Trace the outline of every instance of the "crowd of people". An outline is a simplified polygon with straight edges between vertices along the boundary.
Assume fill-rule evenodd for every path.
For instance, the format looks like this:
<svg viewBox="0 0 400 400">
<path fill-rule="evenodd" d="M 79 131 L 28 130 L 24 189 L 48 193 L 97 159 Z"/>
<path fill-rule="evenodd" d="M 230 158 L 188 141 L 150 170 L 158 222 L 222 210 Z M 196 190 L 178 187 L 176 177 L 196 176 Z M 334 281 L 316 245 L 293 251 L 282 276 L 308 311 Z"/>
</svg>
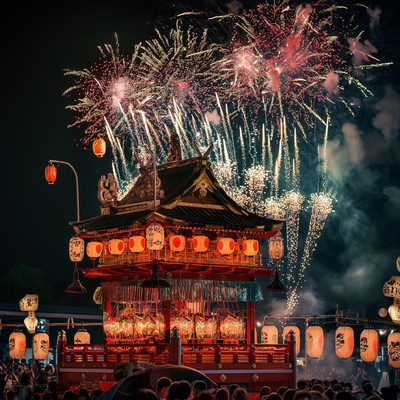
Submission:
<svg viewBox="0 0 400 400">
<path fill-rule="evenodd" d="M 137 388 L 131 393 L 125 393 L 123 398 L 117 400 L 248 400 L 252 399 L 263 400 L 400 400 L 400 386 L 392 382 L 388 379 L 384 381 L 380 380 L 378 384 L 368 379 L 365 372 L 358 367 L 354 373 L 348 376 L 348 381 L 335 379 L 329 376 L 325 379 L 305 379 L 301 375 L 295 388 L 282 387 L 273 389 L 268 386 L 263 386 L 258 393 L 248 393 L 245 387 L 233 384 L 217 388 L 208 388 L 206 382 L 199 380 L 190 383 L 184 380 L 178 381 L 172 381 L 166 377 L 160 378 L 153 389 L 145 388 Z M 99 388 L 91 391 L 81 387 L 60 393 L 56 379 L 54 365 L 45 366 L 35 363 L 21 363 L 10 361 L 2 361 L 0 365 L 0 400 L 98 400 L 103 393 Z"/>
</svg>

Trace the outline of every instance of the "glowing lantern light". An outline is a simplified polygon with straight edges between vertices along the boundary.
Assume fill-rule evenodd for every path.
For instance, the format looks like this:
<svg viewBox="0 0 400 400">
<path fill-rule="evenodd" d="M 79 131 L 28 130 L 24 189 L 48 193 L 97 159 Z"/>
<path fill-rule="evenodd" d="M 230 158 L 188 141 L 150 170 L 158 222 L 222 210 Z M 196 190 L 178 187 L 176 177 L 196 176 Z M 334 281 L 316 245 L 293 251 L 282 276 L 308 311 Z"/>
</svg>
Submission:
<svg viewBox="0 0 400 400">
<path fill-rule="evenodd" d="M 400 368 L 400 332 L 393 332 L 388 335 L 387 341 L 387 345 L 389 358 L 389 364 L 394 368 Z"/>
<path fill-rule="evenodd" d="M 284 248 L 283 243 L 283 239 L 282 235 L 280 231 L 279 230 L 276 234 L 269 239 L 269 254 L 271 259 L 277 260 L 282 258 L 283 256 L 283 250 Z"/>
<path fill-rule="evenodd" d="M 155 251 L 160 250 L 163 248 L 164 244 L 164 229 L 162 225 L 157 223 L 152 223 L 147 227 L 146 232 L 146 244 L 149 250 L 153 250 Z"/>
<path fill-rule="evenodd" d="M 38 309 L 38 305 L 39 301 L 38 295 L 34 294 L 26 294 L 19 302 L 19 307 L 21 311 L 26 311 L 30 312 L 31 311 L 35 311 Z"/>
<path fill-rule="evenodd" d="M 393 322 L 397 324 L 400 324 L 400 299 L 396 298 L 394 298 L 394 304 L 391 305 L 388 309 L 389 314 Z"/>
<path fill-rule="evenodd" d="M 284 342 L 286 342 L 286 338 L 290 331 L 292 331 L 294 334 L 296 341 L 297 354 L 299 354 L 300 350 L 301 341 L 300 336 L 300 331 L 298 327 L 294 326 L 286 326 L 283 331 L 283 334 L 282 334 Z"/>
<path fill-rule="evenodd" d="M 96 258 L 100 257 L 100 254 L 101 256 L 103 250 L 103 246 L 102 243 L 93 241 L 94 242 L 89 242 L 86 247 L 86 252 L 89 257 L 93 259 Z"/>
<path fill-rule="evenodd" d="M 354 331 L 351 327 L 347 326 L 341 326 L 336 329 L 335 336 L 335 347 L 336 355 L 341 358 L 348 358 L 352 355 L 354 348 Z"/>
<path fill-rule="evenodd" d="M 385 283 L 383 287 L 383 294 L 388 297 L 391 297 L 400 298 L 400 276 L 392 276 L 390 280 L 386 282 Z"/>
<path fill-rule="evenodd" d="M 24 323 L 29 333 L 35 333 L 38 322 L 37 318 L 35 316 L 35 312 L 33 311 L 29 311 L 28 316 L 24 319 Z"/>
<path fill-rule="evenodd" d="M 48 334 L 44 333 L 38 333 L 33 336 L 33 342 L 32 347 L 33 353 L 33 357 L 39 360 L 42 360 L 47 358 L 49 350 L 49 338 Z"/>
<path fill-rule="evenodd" d="M 121 255 L 124 250 L 125 246 L 123 240 L 119 239 L 113 239 L 108 242 L 108 250 L 110 254 L 115 255 Z"/>
<path fill-rule="evenodd" d="M 74 344 L 90 344 L 90 333 L 85 330 L 80 330 L 74 334 Z"/>
<path fill-rule="evenodd" d="M 24 357 L 25 356 L 26 344 L 26 339 L 25 335 L 21 332 L 12 332 L 9 338 L 9 354 L 11 358 L 16 359 L 20 359 Z"/>
<path fill-rule="evenodd" d="M 95 140 L 94 140 L 92 145 L 93 151 L 94 154 L 98 157 L 103 157 L 106 151 L 106 143 L 104 139 L 100 138 L 99 138 Z"/>
<path fill-rule="evenodd" d="M 276 326 L 270 325 L 266 325 L 268 326 L 263 326 L 261 332 L 261 343 L 264 344 L 278 344 L 278 330 Z"/>
<path fill-rule="evenodd" d="M 79 262 L 83 260 L 84 254 L 84 241 L 82 238 L 78 237 L 72 237 L 69 242 L 69 256 L 71 261 L 75 262 Z"/>
<path fill-rule="evenodd" d="M 308 356 L 316 358 L 320 357 L 322 355 L 324 344 L 324 334 L 322 328 L 319 326 L 309 326 L 306 331 L 306 351 Z"/>
<path fill-rule="evenodd" d="M 55 180 L 56 182 L 57 174 L 57 169 L 53 164 L 49 164 L 45 169 L 45 178 L 49 185 L 50 184 L 54 184 Z"/>
<path fill-rule="evenodd" d="M 400 273 L 400 256 L 398 257 L 397 257 L 396 261 L 396 265 L 397 271 L 399 271 Z"/>
<path fill-rule="evenodd" d="M 246 256 L 254 256 L 258 253 L 259 249 L 259 245 L 258 241 L 253 239 L 248 239 L 250 240 L 244 240 L 242 247 L 243 251 Z"/>
<path fill-rule="evenodd" d="M 372 362 L 376 359 L 378 352 L 379 339 L 377 331 L 373 329 L 366 329 L 361 332 L 360 337 L 360 355 L 363 361 L 368 362 Z"/>
<path fill-rule="evenodd" d="M 229 255 L 233 253 L 235 248 L 235 241 L 231 238 L 220 238 L 217 245 L 218 249 L 222 255 Z"/>
<path fill-rule="evenodd" d="M 183 251 L 185 248 L 186 239 L 185 238 L 183 235 L 171 235 L 169 239 L 170 248 L 172 251 L 179 252 Z"/>
<path fill-rule="evenodd" d="M 134 253 L 138 253 L 143 251 L 145 247 L 145 238 L 142 236 L 134 236 L 130 237 L 128 242 L 130 251 Z"/>
<path fill-rule="evenodd" d="M 204 252 L 208 249 L 209 243 L 209 238 L 206 236 L 201 235 L 197 236 L 194 236 L 193 239 L 193 247 L 196 252 Z"/>
</svg>

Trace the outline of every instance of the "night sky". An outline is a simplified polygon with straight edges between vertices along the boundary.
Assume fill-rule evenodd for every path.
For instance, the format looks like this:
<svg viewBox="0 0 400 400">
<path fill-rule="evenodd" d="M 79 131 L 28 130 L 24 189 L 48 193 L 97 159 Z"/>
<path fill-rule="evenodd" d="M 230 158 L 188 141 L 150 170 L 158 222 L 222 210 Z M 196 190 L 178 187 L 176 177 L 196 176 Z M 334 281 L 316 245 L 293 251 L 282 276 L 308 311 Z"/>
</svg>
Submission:
<svg viewBox="0 0 400 400">
<path fill-rule="evenodd" d="M 101 175 L 110 171 L 109 160 L 96 158 L 92 153 L 79 147 L 74 139 L 80 133 L 78 128 L 68 129 L 67 125 L 73 122 L 74 114 L 65 108 L 71 101 L 61 95 L 73 82 L 63 75 L 63 69 L 82 69 L 88 67 L 100 57 L 97 46 L 113 42 L 114 33 L 118 34 L 122 52 L 131 52 L 134 44 L 149 38 L 155 28 L 175 24 L 170 18 L 178 10 L 209 6 L 207 1 L 183 2 L 180 6 L 153 1 L 149 2 L 120 2 L 106 3 L 92 2 L 53 4 L 49 8 L 33 3 L 23 7 L 15 3 L 3 17 L 2 38 L 2 165 L 2 203 L 3 221 L 1 275 L 17 264 L 24 263 L 41 269 L 49 286 L 60 289 L 71 283 L 73 266 L 68 257 L 68 240 L 74 233 L 68 222 L 76 220 L 75 182 L 72 172 L 66 165 L 59 168 L 57 182 L 51 186 L 44 180 L 44 169 L 49 159 L 68 161 L 76 168 L 79 177 L 81 220 L 100 214 L 100 204 L 97 198 L 97 181 Z M 330 186 L 335 199 L 335 213 L 329 216 L 307 277 L 301 309 L 313 313 L 322 313 L 335 308 L 358 310 L 372 318 L 378 318 L 377 309 L 390 306 L 390 300 L 382 295 L 382 284 L 396 273 L 395 262 L 400 253 L 399 239 L 400 207 L 400 156 L 399 133 L 400 126 L 399 5 L 388 1 L 369 3 L 374 11 L 379 4 L 381 11 L 370 17 L 364 10 L 366 28 L 374 22 L 374 27 L 365 35 L 378 50 L 375 55 L 383 61 L 392 61 L 395 65 L 369 73 L 369 86 L 376 96 L 361 101 L 356 118 L 341 114 L 333 121 L 333 134 L 328 145 L 329 157 Z M 51 300 L 55 303 L 74 303 L 94 305 L 90 296 L 98 282 L 90 282 L 81 276 L 81 282 L 90 289 L 85 296 L 65 295 L 56 291 Z M 0 302 L 9 302 L 9 298 L 0 292 Z"/>
</svg>

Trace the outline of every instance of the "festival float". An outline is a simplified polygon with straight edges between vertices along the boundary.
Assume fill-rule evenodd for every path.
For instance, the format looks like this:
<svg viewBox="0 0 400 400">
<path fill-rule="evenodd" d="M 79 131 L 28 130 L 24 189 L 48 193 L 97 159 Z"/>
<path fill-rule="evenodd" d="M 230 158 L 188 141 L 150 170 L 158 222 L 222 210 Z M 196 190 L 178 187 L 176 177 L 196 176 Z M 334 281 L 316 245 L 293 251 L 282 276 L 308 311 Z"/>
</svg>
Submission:
<svg viewBox="0 0 400 400">
<path fill-rule="evenodd" d="M 75 385 L 83 380 L 94 381 L 104 388 L 114 383 L 113 369 L 120 363 L 178 364 L 194 368 L 204 373 L 217 384 L 246 384 L 250 390 L 256 390 L 265 384 L 275 388 L 282 386 L 294 387 L 296 380 L 296 349 L 291 334 L 283 344 L 257 343 L 255 320 L 255 303 L 263 300 L 262 291 L 255 278 L 272 276 L 275 269 L 262 266 L 258 240 L 274 237 L 282 228 L 283 220 L 271 219 L 245 210 L 229 197 L 216 180 L 208 158 L 209 151 L 194 158 L 182 160 L 179 141 L 172 141 L 167 162 L 157 166 L 154 159 L 145 163 L 137 157 L 140 164 L 139 175 L 129 192 L 123 198 L 117 199 L 118 190 L 112 174 L 102 177 L 99 182 L 98 198 L 102 202 L 100 215 L 90 219 L 71 223 L 75 230 L 76 236 L 84 240 L 88 257 L 92 260 L 93 266 L 83 270 L 84 277 L 103 278 L 102 286 L 94 294 L 103 307 L 104 344 L 67 343 L 64 336 L 59 336 L 57 372 L 60 389 Z"/>
</svg>

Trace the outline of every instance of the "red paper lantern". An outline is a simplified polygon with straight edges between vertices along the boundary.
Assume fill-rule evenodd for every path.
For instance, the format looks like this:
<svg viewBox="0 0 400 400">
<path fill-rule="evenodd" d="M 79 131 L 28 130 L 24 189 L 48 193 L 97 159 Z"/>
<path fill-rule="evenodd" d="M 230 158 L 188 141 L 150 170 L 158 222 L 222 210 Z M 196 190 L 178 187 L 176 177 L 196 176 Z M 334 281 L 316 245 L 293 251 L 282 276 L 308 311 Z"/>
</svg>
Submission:
<svg viewBox="0 0 400 400">
<path fill-rule="evenodd" d="M 101 255 L 103 250 L 103 246 L 102 243 L 93 241 L 94 242 L 90 242 L 87 244 L 86 251 L 87 255 L 91 258 L 97 258 Z"/>
<path fill-rule="evenodd" d="M 341 358 L 348 358 L 352 355 L 354 347 L 354 331 L 351 327 L 347 326 L 341 326 L 336 329 L 335 338 L 335 347 L 336 355 Z"/>
<path fill-rule="evenodd" d="M 145 238 L 142 236 L 134 236 L 130 237 L 128 242 L 130 251 L 134 253 L 138 253 L 143 251 L 145 247 Z"/>
<path fill-rule="evenodd" d="M 258 253 L 259 249 L 259 245 L 258 241 L 253 239 L 248 239 L 250 240 L 244 240 L 242 247 L 243 251 L 246 256 L 254 256 Z"/>
<path fill-rule="evenodd" d="M 21 332 L 12 332 L 9 338 L 9 354 L 11 358 L 16 359 L 20 359 L 24 357 L 25 356 L 26 344 L 26 339 L 25 335 Z"/>
<path fill-rule="evenodd" d="M 125 245 L 122 239 L 111 239 L 108 243 L 108 250 L 110 254 L 115 255 L 120 255 L 124 251 Z"/>
<path fill-rule="evenodd" d="M 209 238 L 206 236 L 201 235 L 197 236 L 194 236 L 193 239 L 193 247 L 196 252 L 204 252 L 208 249 L 209 243 Z"/>
<path fill-rule="evenodd" d="M 106 143 L 104 139 L 100 138 L 99 138 L 95 140 L 94 140 L 92 145 L 93 149 L 93 153 L 98 157 L 103 157 L 106 151 Z"/>
<path fill-rule="evenodd" d="M 319 358 L 322 354 L 324 345 L 324 336 L 323 329 L 319 326 L 309 326 L 306 331 L 306 352 L 309 357 Z"/>
<path fill-rule="evenodd" d="M 50 184 L 53 184 L 55 181 L 57 177 L 57 169 L 54 165 L 50 164 L 45 169 L 45 177 L 46 181 Z"/>
<path fill-rule="evenodd" d="M 233 253 L 235 248 L 235 241 L 231 238 L 220 238 L 217 245 L 218 249 L 222 255 L 229 255 Z"/>
<path fill-rule="evenodd" d="M 179 252 L 183 251 L 185 248 L 185 243 L 186 241 L 184 236 L 182 235 L 171 235 L 169 239 L 170 248 L 172 251 Z"/>
</svg>

